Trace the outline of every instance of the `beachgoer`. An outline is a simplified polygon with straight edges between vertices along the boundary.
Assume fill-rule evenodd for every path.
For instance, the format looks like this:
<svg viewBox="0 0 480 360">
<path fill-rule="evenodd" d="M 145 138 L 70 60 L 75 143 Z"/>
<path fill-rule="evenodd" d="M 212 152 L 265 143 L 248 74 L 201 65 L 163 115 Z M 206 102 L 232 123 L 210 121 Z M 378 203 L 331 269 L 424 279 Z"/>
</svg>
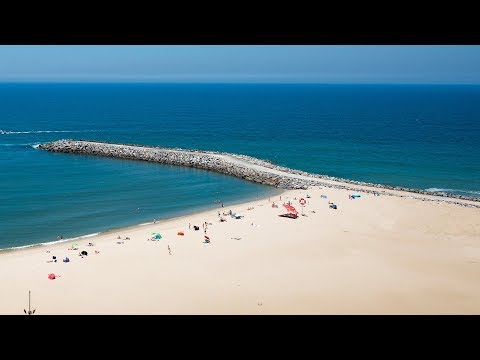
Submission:
<svg viewBox="0 0 480 360">
<path fill-rule="evenodd" d="M 223 209 L 224 205 L 222 202 L 222 207 Z"/>
<path fill-rule="evenodd" d="M 118 235 L 117 239 L 121 239 L 120 235 Z"/>
<path fill-rule="evenodd" d="M 191 223 L 189 223 L 189 229 L 191 229 Z"/>
<path fill-rule="evenodd" d="M 53 261 L 56 262 L 57 262 L 56 256 L 52 256 Z"/>
<path fill-rule="evenodd" d="M 153 221 L 154 225 L 156 223 L 156 219 L 154 217 Z"/>
<path fill-rule="evenodd" d="M 170 256 L 171 254 L 172 256 L 170 247 L 168 244 L 168 249 Z"/>
</svg>

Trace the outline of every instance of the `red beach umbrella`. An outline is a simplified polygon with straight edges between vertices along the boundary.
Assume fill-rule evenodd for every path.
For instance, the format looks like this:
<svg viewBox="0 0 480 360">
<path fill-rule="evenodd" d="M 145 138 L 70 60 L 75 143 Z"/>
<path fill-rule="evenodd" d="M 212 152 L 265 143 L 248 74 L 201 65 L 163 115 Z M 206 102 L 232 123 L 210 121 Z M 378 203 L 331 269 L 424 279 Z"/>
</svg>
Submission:
<svg viewBox="0 0 480 360">
<path fill-rule="evenodd" d="M 52 273 L 48 275 L 48 278 L 52 280 L 54 280 L 56 277 L 56 275 Z"/>
</svg>

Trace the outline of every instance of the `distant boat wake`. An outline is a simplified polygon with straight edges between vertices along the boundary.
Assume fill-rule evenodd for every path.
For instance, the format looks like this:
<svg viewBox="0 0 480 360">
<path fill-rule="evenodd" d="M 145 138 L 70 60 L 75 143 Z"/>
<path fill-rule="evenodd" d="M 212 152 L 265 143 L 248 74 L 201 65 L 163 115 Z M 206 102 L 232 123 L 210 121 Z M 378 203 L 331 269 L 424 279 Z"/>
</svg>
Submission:
<svg viewBox="0 0 480 360">
<path fill-rule="evenodd" d="M 27 134 L 48 133 L 74 133 L 93 132 L 101 132 L 106 130 L 40 130 L 20 131 L 12 131 L 0 130 L 0 135 L 22 134 Z"/>
</svg>

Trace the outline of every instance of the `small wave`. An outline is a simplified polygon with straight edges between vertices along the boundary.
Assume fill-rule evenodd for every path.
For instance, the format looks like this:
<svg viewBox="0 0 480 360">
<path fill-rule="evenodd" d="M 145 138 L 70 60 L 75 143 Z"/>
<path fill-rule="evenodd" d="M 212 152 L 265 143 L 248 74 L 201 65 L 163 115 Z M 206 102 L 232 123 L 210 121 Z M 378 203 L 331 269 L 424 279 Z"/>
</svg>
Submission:
<svg viewBox="0 0 480 360">
<path fill-rule="evenodd" d="M 63 243 L 67 242 L 76 241 L 83 240 L 81 239 L 92 237 L 101 234 L 99 231 L 98 233 L 94 233 L 80 236 L 77 237 L 58 240 L 51 241 L 49 242 L 45 242 L 34 244 L 25 245 L 12 247 L 1 249 L 0 250 L 1 251 L 7 251 L 16 250 L 35 247 L 45 246 Z"/>
<path fill-rule="evenodd" d="M 101 234 L 99 233 L 91 233 L 93 234 L 89 234 L 78 237 L 78 239 L 80 239 L 92 237 Z"/>
<path fill-rule="evenodd" d="M 75 133 L 94 132 L 100 132 L 105 130 L 41 130 L 21 131 L 12 131 L 0 130 L 0 135 L 22 134 L 27 134 L 48 133 Z"/>
<path fill-rule="evenodd" d="M 464 190 L 454 189 L 436 188 L 432 188 L 425 189 L 426 191 L 439 192 L 461 193 L 469 194 L 480 195 L 480 191 L 474 191 Z"/>
</svg>

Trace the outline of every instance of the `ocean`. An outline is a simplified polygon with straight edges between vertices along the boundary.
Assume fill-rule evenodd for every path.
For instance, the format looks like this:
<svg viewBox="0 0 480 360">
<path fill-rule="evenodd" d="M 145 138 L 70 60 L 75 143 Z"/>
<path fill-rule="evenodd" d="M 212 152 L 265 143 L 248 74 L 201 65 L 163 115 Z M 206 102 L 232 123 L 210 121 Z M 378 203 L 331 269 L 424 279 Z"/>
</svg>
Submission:
<svg viewBox="0 0 480 360">
<path fill-rule="evenodd" d="M 227 206 L 247 200 L 279 194 L 279 190 L 239 179 L 202 170 L 116 159 L 45 152 L 35 148 L 36 144 L 64 138 L 96 140 L 241 153 L 272 161 L 280 165 L 311 172 L 355 180 L 480 197 L 480 86 L 466 85 L 327 85 L 305 84 L 125 84 L 68 84 L 21 83 L 0 85 L 0 249 L 54 241 L 59 234 L 69 238 L 186 214 L 216 207 L 215 200 L 223 201 Z"/>
</svg>

